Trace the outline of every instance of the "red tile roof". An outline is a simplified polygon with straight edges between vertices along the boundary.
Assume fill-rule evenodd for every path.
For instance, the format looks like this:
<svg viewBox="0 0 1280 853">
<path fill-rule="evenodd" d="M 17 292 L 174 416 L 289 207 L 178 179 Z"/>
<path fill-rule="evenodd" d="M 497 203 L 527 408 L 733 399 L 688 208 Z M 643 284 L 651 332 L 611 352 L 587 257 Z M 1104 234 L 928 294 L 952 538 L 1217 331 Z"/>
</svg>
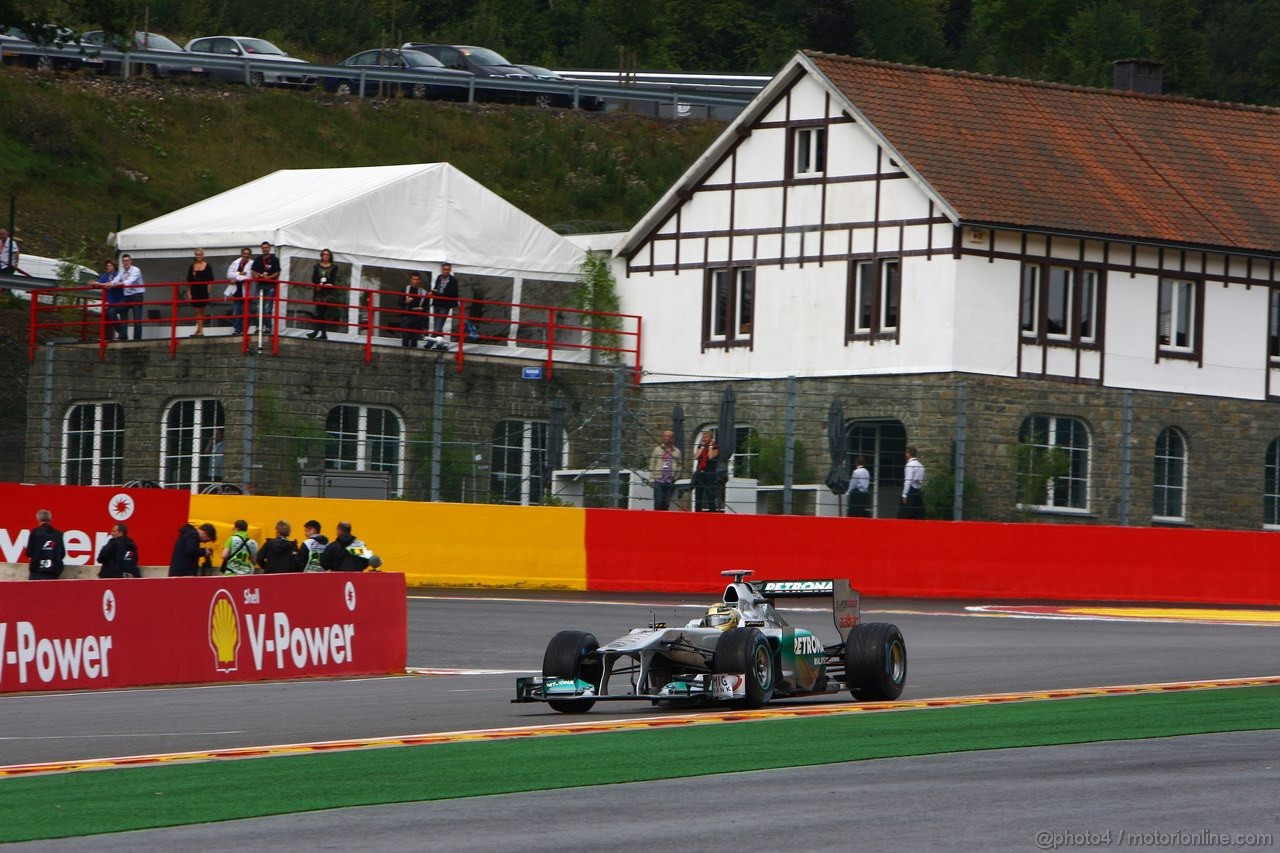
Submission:
<svg viewBox="0 0 1280 853">
<path fill-rule="evenodd" d="M 1163 242 L 1270 252 L 1280 251 L 1280 109 L 1103 90 L 900 65 L 806 51 L 808 57 L 965 221 L 1137 238 Z"/>
</svg>

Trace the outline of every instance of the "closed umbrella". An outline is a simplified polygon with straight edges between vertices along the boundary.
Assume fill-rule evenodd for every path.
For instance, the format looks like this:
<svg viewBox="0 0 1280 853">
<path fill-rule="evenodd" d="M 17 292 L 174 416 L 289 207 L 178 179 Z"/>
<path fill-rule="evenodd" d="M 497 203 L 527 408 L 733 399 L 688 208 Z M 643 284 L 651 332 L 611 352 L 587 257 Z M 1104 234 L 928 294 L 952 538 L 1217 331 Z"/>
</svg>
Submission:
<svg viewBox="0 0 1280 853">
<path fill-rule="evenodd" d="M 717 429 L 717 442 L 719 449 L 719 476 L 721 480 L 727 479 L 729 461 L 736 451 L 736 421 L 735 417 L 736 397 L 732 386 L 726 386 L 722 400 Z"/>
<path fill-rule="evenodd" d="M 827 486 L 835 495 L 842 496 L 847 492 L 849 485 L 849 475 L 846 456 L 843 405 L 838 399 L 833 399 L 830 405 L 827 425 L 829 450 L 831 465 L 826 481 Z"/>
<path fill-rule="evenodd" d="M 680 404 L 676 404 L 673 408 L 671 418 L 671 427 L 673 434 L 673 444 L 683 453 L 684 449 L 685 429 L 685 417 L 683 409 Z"/>
<path fill-rule="evenodd" d="M 544 494 L 550 495 L 552 483 L 552 473 L 561 463 L 566 426 L 565 421 L 566 408 L 562 392 L 557 392 L 550 405 L 550 414 L 547 435 L 547 446 L 541 475 Z"/>
</svg>

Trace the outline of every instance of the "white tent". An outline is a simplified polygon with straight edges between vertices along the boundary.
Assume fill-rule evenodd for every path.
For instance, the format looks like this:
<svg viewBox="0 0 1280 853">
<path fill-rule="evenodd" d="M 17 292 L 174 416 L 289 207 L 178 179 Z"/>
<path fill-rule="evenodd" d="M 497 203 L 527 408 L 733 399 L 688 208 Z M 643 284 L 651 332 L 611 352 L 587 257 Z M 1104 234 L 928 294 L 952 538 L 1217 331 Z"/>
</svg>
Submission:
<svg viewBox="0 0 1280 853">
<path fill-rule="evenodd" d="M 288 279 L 290 258 L 300 256 L 314 260 L 322 248 L 331 248 L 337 260 L 352 264 L 356 282 L 362 265 L 413 268 L 450 261 L 460 273 L 555 281 L 576 281 L 585 252 L 448 163 L 389 166 L 278 171 L 234 189 L 118 233 L 117 248 L 138 258 L 186 256 L 193 247 L 202 247 L 211 255 L 233 255 L 243 246 L 255 247 L 265 239 L 276 246 Z"/>
</svg>

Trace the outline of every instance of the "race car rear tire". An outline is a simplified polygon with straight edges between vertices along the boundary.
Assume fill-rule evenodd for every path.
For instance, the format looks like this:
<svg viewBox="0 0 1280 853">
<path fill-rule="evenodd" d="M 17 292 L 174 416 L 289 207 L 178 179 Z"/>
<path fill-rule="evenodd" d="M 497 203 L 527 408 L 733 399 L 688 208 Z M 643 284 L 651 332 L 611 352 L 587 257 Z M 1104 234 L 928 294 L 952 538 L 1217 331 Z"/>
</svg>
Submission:
<svg viewBox="0 0 1280 853">
<path fill-rule="evenodd" d="M 574 680 L 580 679 L 589 683 L 599 690 L 603 669 L 602 664 L 596 656 L 599 643 L 593 634 L 580 631 L 566 630 L 558 633 L 551 639 L 545 651 L 542 670 L 543 676 Z M 548 700 L 550 708 L 563 713 L 584 713 L 592 708 L 596 700 L 589 698 Z"/>
<path fill-rule="evenodd" d="M 719 640 L 713 655 L 712 673 L 744 673 L 746 697 L 730 703 L 734 708 L 758 708 L 769 702 L 773 695 L 777 681 L 777 668 L 772 650 L 762 633 L 757 628 L 734 628 L 724 633 Z"/>
<path fill-rule="evenodd" d="M 907 669 L 907 655 L 904 637 L 897 626 L 889 623 L 864 623 L 855 626 L 850 632 L 845 646 L 844 659 L 849 689 L 854 698 L 861 701 L 884 701 L 897 699 L 903 691 Z"/>
</svg>

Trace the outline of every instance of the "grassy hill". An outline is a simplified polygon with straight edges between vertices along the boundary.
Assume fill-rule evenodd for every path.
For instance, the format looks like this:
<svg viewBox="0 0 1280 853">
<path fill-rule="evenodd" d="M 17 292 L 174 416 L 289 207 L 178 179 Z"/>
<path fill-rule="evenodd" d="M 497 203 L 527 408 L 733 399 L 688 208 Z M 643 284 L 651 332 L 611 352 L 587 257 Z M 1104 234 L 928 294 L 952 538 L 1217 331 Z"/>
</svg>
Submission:
<svg viewBox="0 0 1280 853">
<path fill-rule="evenodd" d="M 27 252 L 60 257 L 80 256 L 99 267 L 109 233 L 171 211 L 278 169 L 450 162 L 544 223 L 591 231 L 631 225 L 708 145 L 723 125 L 697 121 L 657 121 L 634 117 L 505 106 L 346 99 L 312 93 L 222 88 L 202 81 L 149 83 L 80 76 L 53 76 L 6 69 L 0 72 L 0 116 L 0 222 L 7 223 L 9 194 L 17 197 L 17 233 Z"/>
</svg>

